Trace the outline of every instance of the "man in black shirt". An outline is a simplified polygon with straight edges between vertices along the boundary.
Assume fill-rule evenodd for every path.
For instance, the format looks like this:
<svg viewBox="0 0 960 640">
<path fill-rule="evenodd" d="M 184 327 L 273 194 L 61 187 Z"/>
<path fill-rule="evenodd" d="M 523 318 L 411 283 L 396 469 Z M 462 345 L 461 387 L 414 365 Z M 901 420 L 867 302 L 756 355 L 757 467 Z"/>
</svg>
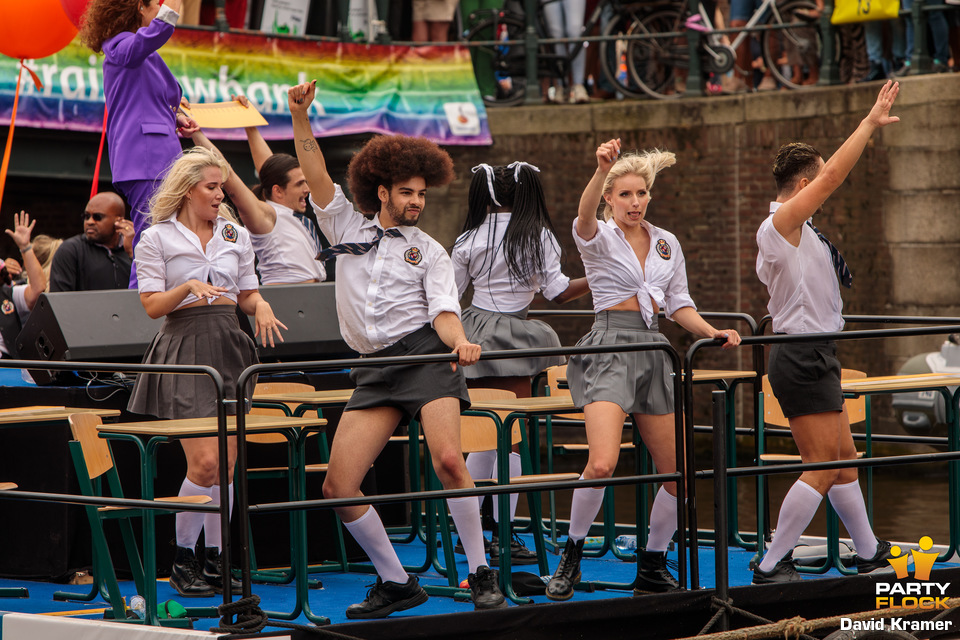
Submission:
<svg viewBox="0 0 960 640">
<path fill-rule="evenodd" d="M 50 292 L 114 289 L 124 289 L 128 287 L 132 260 L 132 246 L 133 224 L 125 218 L 125 207 L 122 199 L 116 193 L 104 192 L 96 195 L 89 201 L 83 214 L 84 232 L 65 241 L 54 256 L 51 268 Z"/>
</svg>

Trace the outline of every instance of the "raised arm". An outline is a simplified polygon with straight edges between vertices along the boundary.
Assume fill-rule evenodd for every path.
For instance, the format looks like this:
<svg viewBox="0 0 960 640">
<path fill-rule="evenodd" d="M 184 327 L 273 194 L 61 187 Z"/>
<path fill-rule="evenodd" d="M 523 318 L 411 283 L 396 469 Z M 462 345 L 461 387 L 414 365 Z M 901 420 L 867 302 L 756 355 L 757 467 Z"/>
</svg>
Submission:
<svg viewBox="0 0 960 640">
<path fill-rule="evenodd" d="M 237 208 L 240 217 L 245 227 L 252 233 L 259 235 L 269 233 L 273 230 L 276 220 L 276 211 L 270 205 L 256 197 L 231 168 L 223 188 Z M 192 137 L 194 144 L 204 147 L 223 157 L 221 153 L 202 131 L 197 130 Z"/>
<path fill-rule="evenodd" d="M 308 113 L 315 96 L 316 80 L 290 88 L 288 92 L 288 103 L 292 118 L 296 153 L 311 193 L 311 200 L 323 209 L 332 201 L 335 193 L 334 183 L 327 170 L 324 158 L 310 125 Z"/>
<path fill-rule="evenodd" d="M 860 157 L 868 141 L 876 130 L 889 124 L 899 121 L 899 117 L 888 115 L 899 92 L 899 83 L 887 81 L 881 89 L 875 104 L 867 116 L 863 119 L 858 127 L 825 164 L 817 177 L 795 195 L 780 206 L 773 216 L 773 225 L 781 235 L 788 240 L 799 242 L 799 231 L 806 220 L 814 214 L 831 194 L 842 184 Z"/>
<path fill-rule="evenodd" d="M 584 190 L 579 203 L 577 233 L 583 240 L 591 240 L 597 232 L 597 207 L 602 195 L 603 184 L 607 175 L 619 156 L 620 150 L 620 139 L 614 139 L 601 144 L 597 149 L 596 154 L 598 164 L 597 169 Z"/>
<path fill-rule="evenodd" d="M 16 242 L 21 254 L 28 279 L 28 285 L 25 291 L 25 300 L 28 311 L 33 309 L 40 295 L 46 290 L 46 277 L 39 261 L 34 254 L 31 241 L 31 237 L 36 221 L 31 222 L 27 213 L 22 211 L 18 214 L 14 214 L 14 230 L 8 229 L 4 231 Z"/>
<path fill-rule="evenodd" d="M 245 127 L 245 131 L 253 160 L 255 170 L 259 173 L 262 165 L 273 153 L 268 144 L 260 132 L 258 127 Z M 231 96 L 231 98 L 246 108 L 250 108 L 249 100 L 244 95 Z"/>
</svg>

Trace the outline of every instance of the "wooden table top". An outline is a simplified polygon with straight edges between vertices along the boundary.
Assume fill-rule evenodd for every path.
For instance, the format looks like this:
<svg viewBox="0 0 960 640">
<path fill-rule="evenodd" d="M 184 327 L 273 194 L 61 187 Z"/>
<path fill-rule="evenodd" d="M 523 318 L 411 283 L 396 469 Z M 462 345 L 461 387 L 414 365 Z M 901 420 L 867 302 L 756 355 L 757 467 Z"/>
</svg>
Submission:
<svg viewBox="0 0 960 640">
<path fill-rule="evenodd" d="M 320 406 L 340 405 L 345 404 L 349 400 L 353 393 L 354 389 L 337 389 L 335 390 L 327 390 L 298 393 L 276 394 L 256 394 L 252 397 L 254 402 L 274 402 L 315 405 Z"/>
<path fill-rule="evenodd" d="M 0 410 L 0 425 L 14 425 L 22 423 L 56 421 L 66 421 L 70 415 L 78 413 L 91 413 L 103 417 L 118 417 L 121 411 L 113 409 L 78 408 L 59 406 L 32 406 Z"/>
<path fill-rule="evenodd" d="M 905 391 L 942 386 L 960 386 L 960 374 L 928 373 L 930 374 L 900 375 L 841 380 L 842 392 L 860 394 L 890 391 Z"/>
<path fill-rule="evenodd" d="M 211 436 L 217 434 L 217 419 L 213 417 L 200 418 L 105 424 L 97 427 L 98 432 L 108 434 L 136 435 L 150 437 L 155 436 L 170 437 Z M 246 427 L 248 432 L 267 431 L 275 431 L 281 428 L 297 429 L 306 426 L 324 426 L 328 423 L 325 419 L 263 415 L 246 415 Z M 236 433 L 236 416 L 227 416 L 228 432 Z"/>
<path fill-rule="evenodd" d="M 567 412 L 576 409 L 571 396 L 538 396 L 527 398 L 509 398 L 497 400 L 476 400 L 471 403 L 471 409 L 492 411 L 527 412 Z"/>
</svg>

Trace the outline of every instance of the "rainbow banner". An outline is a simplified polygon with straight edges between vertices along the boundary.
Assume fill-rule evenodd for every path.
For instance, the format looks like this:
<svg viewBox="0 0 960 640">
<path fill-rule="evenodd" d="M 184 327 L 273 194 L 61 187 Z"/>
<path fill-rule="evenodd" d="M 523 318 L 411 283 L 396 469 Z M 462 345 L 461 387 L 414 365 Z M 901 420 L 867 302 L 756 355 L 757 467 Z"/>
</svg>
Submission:
<svg viewBox="0 0 960 640">
<path fill-rule="evenodd" d="M 246 94 L 269 122 L 261 131 L 266 139 L 291 139 L 292 129 L 287 103 L 287 88 L 308 80 L 317 79 L 317 95 L 311 111 L 311 121 L 317 137 L 367 133 L 386 133 L 422 136 L 444 145 L 489 145 L 492 141 L 483 104 L 477 87 L 468 49 L 459 47 L 409 47 L 322 42 L 267 37 L 258 35 L 179 29 L 160 52 L 191 104 L 229 101 L 232 94 Z M 55 56 L 26 62 L 42 79 L 44 88 L 38 92 L 31 83 L 23 83 L 17 125 L 38 128 L 100 132 L 103 118 L 102 56 L 96 56 L 77 39 Z M 0 55 L 0 124 L 9 124 L 17 79 L 18 61 Z M 244 139 L 243 130 L 208 130 L 211 139 Z"/>
</svg>

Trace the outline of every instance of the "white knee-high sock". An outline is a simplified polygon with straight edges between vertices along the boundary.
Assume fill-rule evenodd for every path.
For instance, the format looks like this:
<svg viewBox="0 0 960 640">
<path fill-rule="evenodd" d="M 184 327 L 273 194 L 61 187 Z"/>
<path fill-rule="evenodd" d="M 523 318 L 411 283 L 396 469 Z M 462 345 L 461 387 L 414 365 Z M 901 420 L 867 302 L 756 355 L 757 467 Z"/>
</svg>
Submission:
<svg viewBox="0 0 960 640">
<path fill-rule="evenodd" d="M 870 524 L 859 482 L 855 481 L 831 487 L 827 495 L 831 503 L 850 535 L 859 556 L 865 559 L 873 558 L 876 554 L 877 546 L 877 539 Z"/>
<path fill-rule="evenodd" d="M 792 550 L 816 513 L 822 499 L 822 495 L 803 481 L 797 480 L 788 492 L 784 499 L 779 512 L 777 525 L 772 542 L 758 567 L 763 571 L 768 572 L 772 570 L 778 562 Z"/>
<path fill-rule="evenodd" d="M 571 507 L 570 523 L 568 533 L 568 537 L 575 542 L 584 539 L 587 535 L 592 524 L 602 505 L 604 494 L 604 488 L 583 488 L 574 490 Z"/>
<path fill-rule="evenodd" d="M 204 524 L 203 528 L 206 548 L 216 547 L 222 552 L 222 539 L 219 513 L 204 514 Z M 228 506 L 229 512 L 228 516 L 232 521 L 232 517 L 234 494 L 234 483 L 228 484 Z M 216 484 L 211 487 L 211 504 L 219 506 L 220 502 L 220 485 Z"/>
<path fill-rule="evenodd" d="M 484 548 L 479 506 L 476 500 L 471 497 L 463 498 L 447 498 L 447 505 L 452 518 L 461 544 L 467 557 L 470 574 L 476 573 L 477 568 L 481 566 L 487 566 L 487 562 Z"/>
<path fill-rule="evenodd" d="M 509 458 L 509 468 L 510 478 L 522 475 L 522 463 L 519 453 L 511 452 Z M 514 521 L 518 502 L 518 494 L 509 494 L 510 522 Z M 493 496 L 493 504 L 494 508 L 493 515 L 495 521 L 499 522 L 499 496 Z"/>
<path fill-rule="evenodd" d="M 646 550 L 656 552 L 665 552 L 676 530 L 678 499 L 667 492 L 662 485 L 658 492 L 651 510 L 650 517 L 649 532 Z"/>
<path fill-rule="evenodd" d="M 472 452 L 468 454 L 465 463 L 470 476 L 475 480 L 484 480 L 496 477 L 497 450 L 488 450 L 490 451 Z M 479 496 L 478 504 L 482 505 L 485 496 Z M 496 515 L 496 508 L 494 512 Z"/>
<path fill-rule="evenodd" d="M 203 529 L 205 514 L 200 512 L 177 512 L 176 517 L 176 538 L 177 546 L 193 550 L 199 537 L 201 530 Z M 200 495 L 211 496 L 211 487 L 202 487 L 193 483 L 185 477 L 178 495 L 183 496 Z"/>
<path fill-rule="evenodd" d="M 405 585 L 409 577 L 399 560 L 376 510 L 371 506 L 364 515 L 352 522 L 344 522 L 345 527 L 356 540 L 370 559 L 382 580 Z"/>
</svg>

